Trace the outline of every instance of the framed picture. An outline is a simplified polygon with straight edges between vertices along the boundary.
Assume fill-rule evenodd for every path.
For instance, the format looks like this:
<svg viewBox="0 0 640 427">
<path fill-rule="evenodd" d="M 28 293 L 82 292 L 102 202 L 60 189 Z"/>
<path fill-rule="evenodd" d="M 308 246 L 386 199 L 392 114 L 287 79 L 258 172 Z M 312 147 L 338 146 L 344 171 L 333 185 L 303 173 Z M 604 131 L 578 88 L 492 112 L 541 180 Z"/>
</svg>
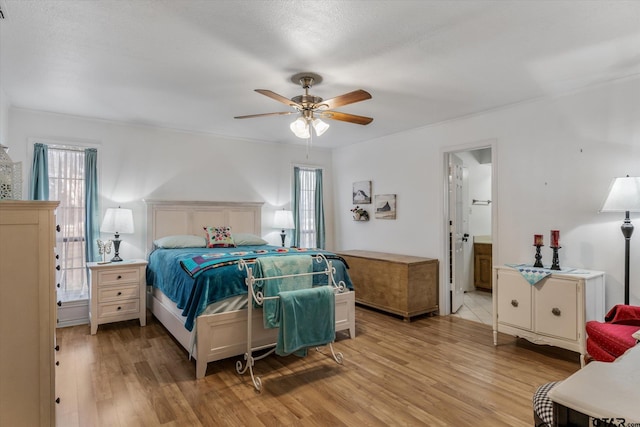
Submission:
<svg viewBox="0 0 640 427">
<path fill-rule="evenodd" d="M 359 205 L 360 204 L 371 204 L 371 181 L 362 181 L 358 182 L 353 182 L 353 204 Z"/>
<path fill-rule="evenodd" d="M 380 219 L 396 219 L 396 194 L 385 194 L 381 195 L 375 195 L 375 218 Z"/>
</svg>

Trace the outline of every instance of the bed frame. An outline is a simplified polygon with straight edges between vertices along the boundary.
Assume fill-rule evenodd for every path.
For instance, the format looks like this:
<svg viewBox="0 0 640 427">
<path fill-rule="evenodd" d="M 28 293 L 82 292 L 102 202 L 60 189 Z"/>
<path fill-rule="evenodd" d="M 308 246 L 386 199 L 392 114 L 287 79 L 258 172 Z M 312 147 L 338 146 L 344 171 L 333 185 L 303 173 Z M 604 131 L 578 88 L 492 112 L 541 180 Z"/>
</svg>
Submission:
<svg viewBox="0 0 640 427">
<path fill-rule="evenodd" d="M 163 236 L 188 234 L 197 235 L 204 235 L 203 226 L 230 225 L 233 232 L 261 235 L 261 213 L 263 202 L 224 202 L 145 200 L 147 208 L 147 253 L 153 249 L 153 241 Z M 206 371 L 207 363 L 244 354 L 247 348 L 247 313 L 244 309 L 222 313 L 198 316 L 195 325 L 195 346 L 192 355 L 196 360 L 196 378 L 204 378 Z M 154 315 L 184 348 L 191 353 L 193 346 L 193 334 L 184 327 L 184 317 L 175 314 L 171 307 L 156 298 L 150 290 L 147 294 L 147 305 Z M 355 304 L 354 291 L 336 295 L 336 332 L 348 330 L 350 338 L 355 338 Z M 265 346 L 276 343 L 278 329 L 263 329 L 262 310 L 254 310 L 253 314 L 252 329 L 253 346 Z"/>
</svg>

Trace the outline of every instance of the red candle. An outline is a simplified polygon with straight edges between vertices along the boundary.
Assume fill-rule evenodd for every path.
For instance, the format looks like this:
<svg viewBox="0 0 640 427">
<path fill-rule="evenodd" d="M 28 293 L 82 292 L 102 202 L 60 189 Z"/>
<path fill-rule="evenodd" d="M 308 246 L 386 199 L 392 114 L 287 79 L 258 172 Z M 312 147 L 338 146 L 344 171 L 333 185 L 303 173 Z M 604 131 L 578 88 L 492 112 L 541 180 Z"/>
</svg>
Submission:
<svg viewBox="0 0 640 427">
<path fill-rule="evenodd" d="M 551 230 L 551 247 L 559 247 L 559 230 Z"/>
<path fill-rule="evenodd" d="M 534 246 L 543 246 L 543 235 L 537 234 L 535 234 L 534 237 Z"/>
</svg>

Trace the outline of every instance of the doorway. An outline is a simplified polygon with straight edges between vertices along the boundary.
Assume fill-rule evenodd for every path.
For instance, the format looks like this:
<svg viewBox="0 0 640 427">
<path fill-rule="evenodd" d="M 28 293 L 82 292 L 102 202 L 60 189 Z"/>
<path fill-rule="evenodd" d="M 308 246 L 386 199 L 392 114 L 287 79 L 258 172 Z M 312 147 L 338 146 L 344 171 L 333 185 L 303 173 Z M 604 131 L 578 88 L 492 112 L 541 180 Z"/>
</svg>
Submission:
<svg viewBox="0 0 640 427">
<path fill-rule="evenodd" d="M 447 275 L 445 282 L 448 297 L 446 313 L 474 321 L 488 324 L 492 324 L 492 270 L 495 247 L 493 243 L 496 233 L 494 217 L 495 213 L 495 172 L 495 148 L 485 143 L 445 153 L 446 205 L 445 226 L 447 231 L 446 256 L 442 258 L 449 261 L 446 269 Z"/>
</svg>

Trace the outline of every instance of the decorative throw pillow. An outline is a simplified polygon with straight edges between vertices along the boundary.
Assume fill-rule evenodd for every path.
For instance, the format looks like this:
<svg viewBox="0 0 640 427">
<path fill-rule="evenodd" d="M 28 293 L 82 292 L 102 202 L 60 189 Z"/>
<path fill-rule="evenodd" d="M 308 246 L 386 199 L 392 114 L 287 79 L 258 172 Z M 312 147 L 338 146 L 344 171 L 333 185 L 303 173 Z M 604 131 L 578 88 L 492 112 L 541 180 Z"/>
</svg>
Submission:
<svg viewBox="0 0 640 427">
<path fill-rule="evenodd" d="M 234 240 L 231 231 L 231 227 L 227 226 L 222 226 L 216 227 L 209 226 L 204 227 L 205 233 L 206 231 L 207 247 L 211 248 L 218 247 L 235 247 Z"/>
</svg>

